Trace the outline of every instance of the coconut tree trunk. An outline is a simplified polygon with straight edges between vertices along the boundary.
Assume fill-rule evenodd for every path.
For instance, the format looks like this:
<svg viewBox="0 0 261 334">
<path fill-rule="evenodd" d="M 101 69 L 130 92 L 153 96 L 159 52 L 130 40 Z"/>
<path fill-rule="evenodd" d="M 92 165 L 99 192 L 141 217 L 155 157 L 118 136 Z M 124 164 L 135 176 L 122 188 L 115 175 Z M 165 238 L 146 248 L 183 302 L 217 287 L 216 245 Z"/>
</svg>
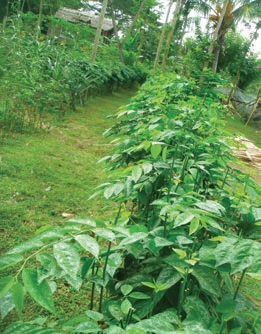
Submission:
<svg viewBox="0 0 261 334">
<path fill-rule="evenodd" d="M 221 51 L 221 47 L 222 46 L 218 45 L 214 47 L 213 54 L 214 56 L 213 57 L 212 72 L 215 73 L 217 72 L 217 68 L 219 59 L 220 51 Z"/>
<path fill-rule="evenodd" d="M 98 51 L 99 44 L 99 40 L 101 35 L 103 22 L 104 21 L 105 13 L 107 8 L 108 2 L 108 0 L 103 0 L 103 2 L 101 12 L 99 18 L 98 24 L 95 37 L 93 46 L 92 50 L 90 63 L 92 64 L 95 62 L 97 53 Z"/>
<path fill-rule="evenodd" d="M 162 67 L 162 71 L 164 72 L 166 67 L 168 56 L 170 48 L 171 41 L 173 37 L 173 35 L 177 26 L 178 21 L 180 14 L 183 2 L 183 0 L 177 0 L 177 1 L 174 13 L 173 12 L 173 17 L 171 25 L 171 28 L 167 36 L 166 44 L 164 53 L 163 58 Z"/>
<path fill-rule="evenodd" d="M 204 72 L 206 72 L 209 66 L 210 58 L 213 54 L 216 43 L 218 39 L 218 37 L 220 33 L 220 29 L 222 25 L 226 12 L 228 4 L 229 4 L 230 0 L 226 0 L 223 2 L 223 6 L 222 9 L 218 23 L 214 32 L 213 38 L 210 44 L 208 51 L 208 57 L 206 61 L 204 62 L 203 71 Z"/>
<path fill-rule="evenodd" d="M 146 1 L 147 0 L 142 0 L 138 10 L 129 28 L 122 39 L 120 41 L 121 46 L 123 49 L 123 46 L 127 40 L 135 25 L 138 19 L 143 8 Z"/>
<path fill-rule="evenodd" d="M 202 85 L 205 79 L 205 74 L 207 71 L 209 67 L 210 59 L 213 54 L 215 46 L 219 36 L 221 27 L 226 13 L 227 8 L 230 2 L 230 0 L 225 0 L 223 3 L 223 5 L 221 13 L 219 18 L 218 23 L 215 29 L 213 36 L 213 38 L 210 44 L 208 51 L 208 56 L 204 63 L 203 68 L 202 75 L 200 81 L 200 86 Z"/>
<path fill-rule="evenodd" d="M 154 71 L 158 70 L 157 69 L 158 64 L 160 55 L 162 50 L 164 40 L 165 36 L 166 29 L 168 22 L 169 17 L 172 5 L 173 5 L 174 0 L 170 0 L 168 9 L 166 19 L 162 28 L 161 34 L 159 42 L 157 49 L 156 55 L 154 63 Z"/>
<path fill-rule="evenodd" d="M 120 61 L 124 64 L 124 57 L 122 48 L 119 37 L 118 32 L 117 26 L 116 23 L 115 15 L 113 5 L 113 1 L 115 0 L 110 0 L 110 8 L 112 20 L 115 37 L 118 49 Z"/>
</svg>

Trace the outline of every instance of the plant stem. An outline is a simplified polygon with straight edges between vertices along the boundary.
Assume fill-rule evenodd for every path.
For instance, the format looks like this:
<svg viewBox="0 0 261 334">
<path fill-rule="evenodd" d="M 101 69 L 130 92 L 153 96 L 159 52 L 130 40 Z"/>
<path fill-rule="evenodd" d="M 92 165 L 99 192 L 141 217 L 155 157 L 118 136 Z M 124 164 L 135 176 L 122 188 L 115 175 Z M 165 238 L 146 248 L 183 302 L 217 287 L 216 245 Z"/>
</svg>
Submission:
<svg viewBox="0 0 261 334">
<path fill-rule="evenodd" d="M 91 297 L 90 310 L 93 310 L 94 302 L 95 285 L 95 284 L 93 281 L 92 286 L 91 293 Z M 98 271 L 98 265 L 96 265 L 96 263 L 94 263 L 92 267 L 92 276 L 93 276 L 97 275 Z M 96 268 L 95 268 L 95 264 L 96 266 Z M 96 271 L 95 273 L 95 269 L 96 269 Z"/>
<path fill-rule="evenodd" d="M 244 269 L 239 282 L 233 297 L 233 300 L 235 300 L 239 291 L 241 285 L 247 269 Z"/>
<path fill-rule="evenodd" d="M 109 242 L 107 250 L 106 258 L 105 259 L 105 263 L 103 269 L 103 277 L 102 275 L 103 283 L 104 283 L 106 275 L 106 271 L 108 263 L 108 261 L 110 253 L 112 242 Z M 105 286 L 102 286 L 100 292 L 99 308 L 99 312 L 103 311 L 102 310 L 103 297 L 104 291 Z M 120 216 L 121 208 L 121 204 L 120 206 L 114 221 L 114 225 L 116 225 Z"/>
<path fill-rule="evenodd" d="M 222 183 L 221 189 L 223 189 L 226 181 L 229 170 L 229 166 L 226 171 L 226 173 L 224 179 Z"/>
<path fill-rule="evenodd" d="M 188 270 L 186 270 L 186 273 L 183 281 L 180 288 L 179 295 L 178 304 L 178 308 L 177 312 L 178 316 L 180 316 L 182 309 L 184 301 L 185 289 L 187 284 L 188 276 Z"/>
<path fill-rule="evenodd" d="M 104 284 L 105 279 L 107 266 L 108 262 L 109 254 L 110 254 L 111 244 L 113 243 L 109 242 L 107 251 L 107 255 L 105 259 L 105 262 L 103 270 L 103 277 L 102 275 L 103 282 Z M 102 286 L 100 292 L 99 308 L 99 312 L 103 311 L 102 310 L 103 295 L 104 291 L 104 286 Z"/>
</svg>

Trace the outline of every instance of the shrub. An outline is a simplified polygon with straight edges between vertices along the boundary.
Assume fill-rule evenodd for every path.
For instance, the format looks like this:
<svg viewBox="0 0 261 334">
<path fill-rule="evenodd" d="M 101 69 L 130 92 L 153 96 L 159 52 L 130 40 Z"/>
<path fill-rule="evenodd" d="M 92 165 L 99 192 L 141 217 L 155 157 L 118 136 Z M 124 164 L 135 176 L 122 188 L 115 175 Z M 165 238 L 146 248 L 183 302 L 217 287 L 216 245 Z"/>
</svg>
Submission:
<svg viewBox="0 0 261 334">
<path fill-rule="evenodd" d="M 260 244 L 255 240 L 261 210 L 255 204 L 259 189 L 247 176 L 231 168 L 230 163 L 234 159 L 223 132 L 223 114 L 226 110 L 215 93 L 209 86 L 214 86 L 213 78 L 199 88 L 196 81 L 170 75 L 153 77 L 147 81 L 131 104 L 121 110 L 117 117 L 123 119 L 116 126 L 107 131 L 107 135 L 122 137 L 113 155 L 101 159 L 108 161 L 113 169 L 117 169 L 117 180 L 100 186 L 106 199 L 113 199 L 119 203 L 119 209 L 114 221 L 100 222 L 90 219 L 72 219 L 64 227 L 42 228 L 34 238 L 15 247 L 0 259 L 0 268 L 4 270 L 13 266 L 18 268 L 14 277 L 8 274 L 1 279 L 1 296 L 5 314 L 13 308 L 22 313 L 24 294 L 28 293 L 39 305 L 51 313 L 56 314 L 53 297 L 57 282 L 65 281 L 76 290 L 89 283 L 90 291 L 88 310 L 82 316 L 66 321 L 60 318 L 58 322 L 49 321 L 45 327 L 31 322 L 16 322 L 8 327 L 4 333 L 20 333 L 27 330 L 33 333 L 61 333 L 65 332 L 96 333 L 227 333 L 238 332 L 247 333 L 258 332 L 258 313 L 256 307 L 240 291 L 243 278 L 247 275 L 258 278 L 258 257 L 260 253 Z"/>
</svg>

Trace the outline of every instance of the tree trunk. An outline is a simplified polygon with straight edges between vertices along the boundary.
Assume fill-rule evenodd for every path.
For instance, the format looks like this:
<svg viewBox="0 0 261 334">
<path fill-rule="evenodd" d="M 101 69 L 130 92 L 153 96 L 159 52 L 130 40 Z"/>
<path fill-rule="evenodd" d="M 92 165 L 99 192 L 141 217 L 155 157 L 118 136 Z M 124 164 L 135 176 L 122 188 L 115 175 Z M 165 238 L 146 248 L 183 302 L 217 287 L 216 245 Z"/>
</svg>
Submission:
<svg viewBox="0 0 261 334">
<path fill-rule="evenodd" d="M 8 17 L 8 7 L 9 1 L 7 0 L 2 0 L 0 6 L 0 22 L 3 22 L 5 17 Z"/>
<path fill-rule="evenodd" d="M 174 13 L 173 14 L 173 19 L 171 24 L 171 28 L 167 36 L 166 45 L 163 57 L 162 66 L 162 71 L 164 72 L 166 67 L 168 56 L 170 48 L 171 41 L 173 37 L 173 35 L 177 26 L 178 20 L 180 14 L 182 3 L 183 5 L 183 0 L 177 0 L 177 1 Z"/>
<path fill-rule="evenodd" d="M 119 39 L 118 31 L 116 23 L 114 11 L 113 6 L 113 0 L 110 0 L 110 7 L 112 20 L 114 33 L 115 35 L 117 45 L 119 54 L 120 61 L 124 64 L 124 57 L 123 53 L 122 46 Z"/>
<path fill-rule="evenodd" d="M 26 0 L 26 3 L 28 8 L 27 8 L 30 12 L 31 10 L 30 1 L 28 0 Z"/>
<path fill-rule="evenodd" d="M 101 11 L 98 23 L 98 27 L 97 28 L 96 33 L 92 50 L 91 58 L 90 62 L 92 65 L 95 61 L 98 50 L 99 44 L 99 40 L 101 35 L 103 22 L 104 21 L 105 13 L 107 8 L 108 0 L 103 0 L 102 8 Z"/>
<path fill-rule="evenodd" d="M 146 1 L 147 0 L 142 0 L 139 8 L 130 26 L 125 35 L 120 42 L 121 46 L 122 48 L 123 46 L 127 40 L 136 23 L 143 8 Z"/>
<path fill-rule="evenodd" d="M 138 47 L 138 51 L 137 56 L 136 63 L 137 65 L 141 56 L 142 49 L 144 44 L 145 38 L 144 30 L 142 29 L 141 28 L 140 38 L 140 42 Z"/>
<path fill-rule="evenodd" d="M 221 47 L 222 46 L 218 45 L 214 47 L 213 53 L 214 57 L 213 56 L 212 72 L 215 73 L 217 72 L 217 68 L 219 59 L 220 51 L 221 51 Z"/>
<path fill-rule="evenodd" d="M 158 70 L 157 69 L 158 64 L 160 55 L 161 53 L 164 39 L 167 25 L 168 24 L 168 20 L 172 5 L 173 5 L 174 0 L 170 0 L 167 14 L 166 19 L 162 28 L 161 34 L 159 42 L 157 49 L 156 55 L 154 63 L 154 71 Z"/>
<path fill-rule="evenodd" d="M 220 33 L 220 29 L 222 25 L 226 12 L 228 4 L 229 4 L 230 0 L 226 0 L 223 2 L 223 6 L 222 9 L 218 23 L 214 32 L 213 38 L 210 44 L 208 51 L 208 58 L 205 60 L 203 68 L 203 73 L 207 71 L 209 66 L 210 59 L 213 53 L 218 37 Z M 202 76 L 201 79 L 201 84 L 204 80 L 204 76 Z"/>
<path fill-rule="evenodd" d="M 40 0 L 39 9 L 39 13 L 37 25 L 36 39 L 38 40 L 41 29 L 42 14 L 43 6 L 43 0 Z"/>
<path fill-rule="evenodd" d="M 190 13 L 186 13 L 185 15 L 184 13 L 184 18 L 182 28 L 181 36 L 179 42 L 178 49 L 175 61 L 173 65 L 173 70 L 175 71 L 177 67 L 177 64 L 182 53 L 182 46 L 183 40 L 185 35 L 188 22 L 188 14 Z"/>
</svg>

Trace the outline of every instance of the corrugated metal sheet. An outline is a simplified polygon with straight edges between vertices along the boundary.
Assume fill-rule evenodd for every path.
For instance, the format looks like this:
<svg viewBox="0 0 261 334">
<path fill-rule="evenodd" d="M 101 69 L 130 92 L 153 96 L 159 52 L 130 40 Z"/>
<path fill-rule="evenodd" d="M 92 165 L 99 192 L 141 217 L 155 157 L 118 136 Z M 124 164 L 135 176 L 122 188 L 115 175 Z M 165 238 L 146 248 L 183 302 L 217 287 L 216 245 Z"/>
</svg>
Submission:
<svg viewBox="0 0 261 334">
<path fill-rule="evenodd" d="M 75 23 L 87 24 L 94 28 L 97 28 L 99 19 L 99 16 L 97 16 L 85 11 L 75 10 L 67 8 L 61 8 L 56 12 L 55 17 L 60 18 L 62 18 L 70 22 Z M 111 19 L 105 18 L 102 26 L 102 30 L 104 31 L 108 31 L 113 30 L 113 24 Z"/>
</svg>

